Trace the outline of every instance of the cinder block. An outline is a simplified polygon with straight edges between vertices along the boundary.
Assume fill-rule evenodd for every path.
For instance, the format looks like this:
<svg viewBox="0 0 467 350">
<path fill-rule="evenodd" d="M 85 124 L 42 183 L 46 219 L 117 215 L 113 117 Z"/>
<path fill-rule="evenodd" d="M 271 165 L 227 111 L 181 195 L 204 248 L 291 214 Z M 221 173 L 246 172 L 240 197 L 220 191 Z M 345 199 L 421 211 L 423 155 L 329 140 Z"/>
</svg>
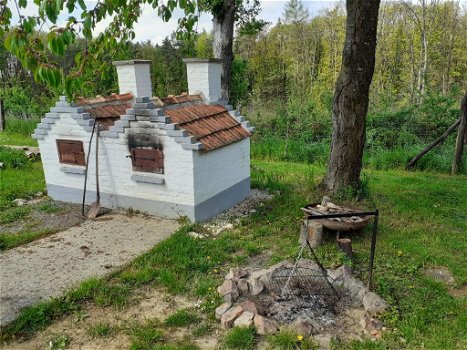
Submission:
<svg viewBox="0 0 467 350">
<path fill-rule="evenodd" d="M 39 135 L 47 135 L 48 133 L 48 131 L 44 129 L 41 129 L 37 128 L 36 130 L 35 128 L 34 134 Z"/>
<path fill-rule="evenodd" d="M 185 137 L 189 136 L 189 135 L 187 131 L 182 129 L 177 129 L 179 130 L 169 130 L 167 131 L 167 135 L 173 137 Z"/>
<path fill-rule="evenodd" d="M 115 122 L 114 125 L 118 127 L 124 128 L 128 128 L 130 125 L 131 124 L 127 121 L 123 120 L 119 120 Z"/>
<path fill-rule="evenodd" d="M 150 118 L 152 117 L 141 115 L 136 115 L 136 120 L 139 121 L 150 121 Z"/>
<path fill-rule="evenodd" d="M 150 98 L 148 97 L 136 97 L 135 101 L 138 103 L 146 103 L 151 102 Z"/>
<path fill-rule="evenodd" d="M 162 123 L 166 123 L 164 124 L 170 123 L 170 118 L 165 116 L 151 116 L 149 120 L 153 122 Z"/>
<path fill-rule="evenodd" d="M 94 120 L 90 119 L 85 119 L 81 120 L 78 120 L 78 125 L 83 126 L 92 126 L 94 124 Z"/>
<path fill-rule="evenodd" d="M 37 128 L 42 129 L 50 129 L 51 127 L 51 125 L 46 123 L 39 123 L 37 126 Z"/>
<path fill-rule="evenodd" d="M 182 146 L 184 149 L 191 150 L 199 150 L 203 149 L 203 145 L 200 143 L 196 143 L 194 144 L 182 144 Z"/>
<path fill-rule="evenodd" d="M 134 121 L 136 120 L 136 116 L 134 115 L 122 115 L 120 119 L 120 120 L 129 121 Z"/>
<path fill-rule="evenodd" d="M 61 116 L 57 113 L 46 113 L 45 116 L 46 118 L 53 119 L 59 119 L 60 117 Z"/>
<path fill-rule="evenodd" d="M 196 138 L 192 137 L 176 137 L 174 138 L 175 142 L 183 144 L 193 144 L 197 142 Z"/>
<path fill-rule="evenodd" d="M 132 104 L 132 108 L 137 109 L 154 109 L 155 106 L 154 105 L 152 102 L 140 103 L 137 102 Z"/>
<path fill-rule="evenodd" d="M 125 129 L 121 127 L 115 126 L 113 126 L 109 128 L 109 133 L 124 133 Z"/>
</svg>

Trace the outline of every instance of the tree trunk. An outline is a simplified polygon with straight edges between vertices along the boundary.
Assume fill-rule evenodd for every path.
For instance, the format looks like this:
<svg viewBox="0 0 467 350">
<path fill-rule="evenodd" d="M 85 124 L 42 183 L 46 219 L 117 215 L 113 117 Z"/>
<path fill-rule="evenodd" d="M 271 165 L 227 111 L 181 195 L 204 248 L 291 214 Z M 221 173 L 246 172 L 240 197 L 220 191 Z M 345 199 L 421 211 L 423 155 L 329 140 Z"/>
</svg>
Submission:
<svg viewBox="0 0 467 350">
<path fill-rule="evenodd" d="M 5 122 L 5 113 L 4 108 L 3 101 L 4 100 L 0 99 L 0 132 L 2 132 L 4 131 L 6 127 Z"/>
<path fill-rule="evenodd" d="M 223 66 L 221 79 L 222 89 L 222 98 L 228 100 L 230 93 L 232 63 L 234 58 L 233 51 L 233 39 L 235 15 L 235 0 L 224 0 L 221 8 L 217 9 L 213 12 L 213 49 L 214 57 L 223 60 Z"/>
<path fill-rule="evenodd" d="M 467 90 L 461 103 L 461 110 L 460 123 L 457 136 L 454 156 L 451 173 L 453 174 L 457 174 L 461 165 L 462 160 L 462 156 L 464 152 L 464 149 L 466 141 L 465 139 L 467 131 Z"/>
<path fill-rule="evenodd" d="M 362 159 L 365 140 L 366 117 L 369 100 L 369 89 L 374 72 L 378 15 L 380 0 L 347 0 L 346 4 L 347 10 L 347 16 L 346 33 L 341 70 L 336 85 L 334 96 L 332 116 L 333 122 L 333 131 L 330 158 L 328 164 L 328 170 L 323 182 L 324 187 L 328 190 L 335 193 L 341 189 L 349 186 L 356 187 L 360 185 L 359 179 L 362 166 Z"/>
</svg>

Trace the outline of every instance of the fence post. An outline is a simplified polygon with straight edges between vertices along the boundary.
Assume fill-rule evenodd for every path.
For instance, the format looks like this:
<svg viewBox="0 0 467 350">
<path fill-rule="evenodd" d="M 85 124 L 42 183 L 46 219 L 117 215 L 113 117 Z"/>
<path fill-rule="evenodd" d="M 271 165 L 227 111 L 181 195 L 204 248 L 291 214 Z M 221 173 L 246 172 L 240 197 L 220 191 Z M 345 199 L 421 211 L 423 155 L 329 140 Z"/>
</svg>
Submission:
<svg viewBox="0 0 467 350">
<path fill-rule="evenodd" d="M 5 123 L 5 113 L 4 108 L 3 101 L 4 100 L 0 99 L 0 132 L 2 132 L 4 131 L 6 126 Z"/>
<path fill-rule="evenodd" d="M 456 141 L 456 145 L 452 165 L 451 174 L 457 174 L 461 165 L 462 160 L 462 156 L 464 151 L 465 138 L 467 133 L 467 90 L 461 103 L 461 109 L 460 124 L 458 129 L 458 133 Z"/>
</svg>

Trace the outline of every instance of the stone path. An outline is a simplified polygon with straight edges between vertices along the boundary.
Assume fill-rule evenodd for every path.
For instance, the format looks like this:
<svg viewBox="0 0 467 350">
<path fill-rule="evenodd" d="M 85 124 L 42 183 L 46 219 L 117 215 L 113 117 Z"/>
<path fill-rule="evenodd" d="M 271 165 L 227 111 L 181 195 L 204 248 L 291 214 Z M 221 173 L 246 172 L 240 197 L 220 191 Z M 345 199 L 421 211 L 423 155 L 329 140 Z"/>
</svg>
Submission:
<svg viewBox="0 0 467 350">
<path fill-rule="evenodd" d="M 137 215 L 116 214 L 112 213 L 99 218 L 94 221 L 86 221 L 81 225 L 13 249 L 0 253 L 0 327 L 13 320 L 19 315 L 21 309 L 52 297 L 58 297 L 84 280 L 105 275 L 124 265 L 137 256 L 148 250 L 174 232 L 180 225 L 175 221 Z"/>
</svg>

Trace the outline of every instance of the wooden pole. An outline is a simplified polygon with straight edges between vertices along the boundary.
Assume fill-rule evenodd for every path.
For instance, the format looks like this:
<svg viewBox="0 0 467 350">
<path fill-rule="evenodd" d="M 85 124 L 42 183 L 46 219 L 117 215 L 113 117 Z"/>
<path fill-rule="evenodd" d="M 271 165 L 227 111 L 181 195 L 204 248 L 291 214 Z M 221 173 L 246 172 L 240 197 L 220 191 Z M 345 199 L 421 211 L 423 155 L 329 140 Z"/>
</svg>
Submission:
<svg viewBox="0 0 467 350">
<path fill-rule="evenodd" d="M 437 139 L 428 146 L 423 150 L 408 163 L 406 167 L 407 169 L 412 168 L 419 159 L 427 153 L 433 148 L 435 147 L 446 139 L 452 131 L 456 129 L 460 123 L 460 119 L 458 119 L 455 123 L 448 128 L 445 133 L 444 133 Z"/>
<path fill-rule="evenodd" d="M 4 131 L 6 127 L 5 120 L 5 114 L 3 101 L 4 100 L 0 99 L 0 132 L 2 132 Z"/>
<path fill-rule="evenodd" d="M 464 145 L 466 141 L 467 127 L 467 90 L 461 103 L 461 109 L 460 124 L 459 126 L 454 155 L 451 172 L 453 174 L 457 174 L 461 165 L 463 152 L 464 152 Z"/>
<path fill-rule="evenodd" d="M 353 259 L 352 244 L 351 240 L 347 238 L 338 238 L 336 241 L 339 249 L 346 254 L 347 257 L 351 260 Z"/>
</svg>

